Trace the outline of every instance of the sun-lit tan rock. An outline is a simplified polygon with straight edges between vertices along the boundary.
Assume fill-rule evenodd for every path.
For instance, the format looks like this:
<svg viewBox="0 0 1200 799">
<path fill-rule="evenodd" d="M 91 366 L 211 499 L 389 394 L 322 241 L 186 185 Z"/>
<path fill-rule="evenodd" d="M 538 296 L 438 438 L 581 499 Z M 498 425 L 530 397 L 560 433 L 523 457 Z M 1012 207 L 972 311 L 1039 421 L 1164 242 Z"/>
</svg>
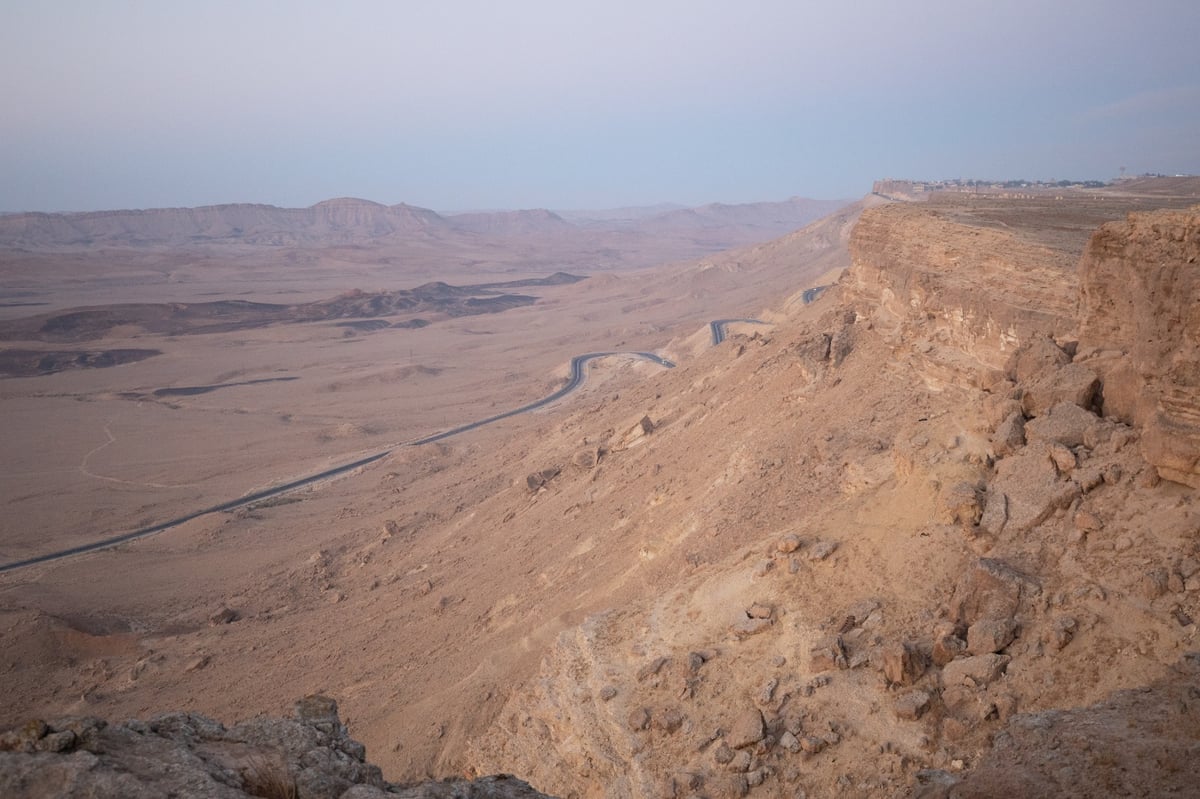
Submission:
<svg viewBox="0 0 1200 799">
<path fill-rule="evenodd" d="M 1142 451 L 1163 478 L 1200 488 L 1200 205 L 1189 211 L 1160 211 L 1130 215 L 1128 220 L 1108 223 L 1094 234 L 1080 263 L 1081 327 L 1080 344 L 1099 350 L 1114 350 L 1123 354 L 1120 358 L 1096 359 L 1097 369 L 1103 369 L 1105 412 L 1142 428 Z"/>
</svg>

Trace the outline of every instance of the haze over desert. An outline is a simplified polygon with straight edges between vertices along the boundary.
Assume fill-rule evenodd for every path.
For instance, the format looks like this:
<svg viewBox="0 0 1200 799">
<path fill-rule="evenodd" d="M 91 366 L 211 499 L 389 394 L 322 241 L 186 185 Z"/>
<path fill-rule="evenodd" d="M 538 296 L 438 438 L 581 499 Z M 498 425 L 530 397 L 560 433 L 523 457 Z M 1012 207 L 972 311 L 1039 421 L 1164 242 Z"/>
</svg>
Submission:
<svg viewBox="0 0 1200 799">
<path fill-rule="evenodd" d="M 426 7 L 361 0 L 336 9 L 316 3 L 48 5 L 0 11 L 0 311 L 0 797 L 561 798 L 1200 796 L 1200 148 L 1200 63 L 1193 5 L 1157 0 L 1133 14 L 1119 2 L 968 8 L 938 1 L 831 8 L 807 4 L 460 2 Z"/>
</svg>

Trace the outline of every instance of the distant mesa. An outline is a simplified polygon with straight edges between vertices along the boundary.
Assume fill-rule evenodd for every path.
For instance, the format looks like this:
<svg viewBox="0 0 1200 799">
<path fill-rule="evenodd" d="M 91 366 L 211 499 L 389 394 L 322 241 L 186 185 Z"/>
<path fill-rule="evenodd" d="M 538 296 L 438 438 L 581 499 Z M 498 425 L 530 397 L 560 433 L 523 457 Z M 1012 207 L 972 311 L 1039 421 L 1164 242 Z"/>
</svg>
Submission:
<svg viewBox="0 0 1200 799">
<path fill-rule="evenodd" d="M 505 234 L 519 234 L 557 232 L 574 230 L 575 226 L 553 212 L 543 209 L 482 213 L 472 213 L 455 215 L 448 218 L 452 225 L 460 230 L 478 233 Z"/>
<path fill-rule="evenodd" d="M 313 209 L 326 209 L 359 208 L 357 207 L 380 209 L 388 209 L 386 205 L 365 199 L 348 197 L 341 197 L 339 198 L 333 198 L 319 202 L 310 207 Z M 401 203 L 397 208 L 404 207 Z"/>
</svg>

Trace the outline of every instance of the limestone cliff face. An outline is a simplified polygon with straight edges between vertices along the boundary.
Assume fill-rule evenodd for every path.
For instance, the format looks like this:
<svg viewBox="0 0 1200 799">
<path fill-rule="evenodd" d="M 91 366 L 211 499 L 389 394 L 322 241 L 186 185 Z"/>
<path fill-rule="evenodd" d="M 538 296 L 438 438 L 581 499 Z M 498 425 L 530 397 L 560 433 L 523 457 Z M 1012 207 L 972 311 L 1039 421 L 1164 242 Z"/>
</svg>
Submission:
<svg viewBox="0 0 1200 799">
<path fill-rule="evenodd" d="M 1076 289 L 1075 264 L 1070 254 L 1033 243 L 1005 230 L 960 223 L 937 209 L 897 202 L 865 211 L 850 239 L 851 266 L 841 280 L 845 298 L 896 344 L 913 348 L 926 359 L 929 374 L 954 382 L 975 383 L 984 372 L 1003 368 L 1014 349 L 1037 333 L 1069 338 L 1075 326 Z"/>
<path fill-rule="evenodd" d="M 850 240 L 852 265 L 841 280 L 844 298 L 898 349 L 910 356 L 930 384 L 987 385 L 1011 371 L 1014 352 L 1036 339 L 1049 337 L 1064 345 L 1079 339 L 1079 360 L 1102 379 L 1102 412 L 1142 429 L 1144 455 L 1163 478 L 1200 488 L 1200 223 L 1200 208 L 1133 213 L 1127 220 L 1107 223 L 1095 232 L 1077 264 L 1070 252 L 1042 246 L 1010 231 L 961 222 L 939 208 L 896 203 L 865 211 Z"/>
<path fill-rule="evenodd" d="M 784 500 L 787 528 L 776 530 L 743 511 L 737 519 L 751 543 L 721 559 L 703 560 L 666 545 L 655 551 L 660 563 L 681 562 L 680 578 L 655 581 L 656 593 L 596 614 L 560 635 L 536 674 L 510 696 L 488 732 L 470 742 L 470 761 L 485 770 L 513 769 L 547 790 L 584 799 L 762 795 L 993 796 L 999 784 L 1016 796 L 1188 792 L 1192 773 L 1159 764 L 1187 761 L 1199 706 L 1178 703 L 1200 672 L 1200 654 L 1190 652 L 1200 612 L 1200 563 L 1193 494 L 1168 480 L 1196 486 L 1200 475 L 1200 217 L 1195 211 L 1146 213 L 1096 231 L 1081 262 L 1082 237 L 1060 247 L 1042 246 L 1048 227 L 1013 231 L 976 213 L 974 226 L 940 209 L 896 204 L 864 212 L 849 244 L 853 261 L 825 318 L 800 315 L 776 326 L 771 340 L 736 350 L 738 396 L 697 415 L 696 425 L 729 424 L 734 435 L 706 439 L 705 450 L 752 445 L 770 419 L 792 416 L 803 422 L 774 434 L 787 485 L 828 485 L 837 470 L 839 493 Z M 640 449 L 665 464 L 678 425 L 667 425 Z M 775 500 L 760 471 L 737 490 L 765 507 Z M 1134 721 L 1170 712 L 1180 720 L 1148 738 Z M 713 371 L 715 385 L 734 386 L 733 371 Z M 700 513 L 716 531 L 719 504 Z M 1121 764 L 1101 775 L 1095 762 Z"/>
<path fill-rule="evenodd" d="M 1097 371 L 1102 374 L 1104 412 L 1143 428 L 1143 453 L 1162 477 L 1200 488 L 1200 262 L 1200 205 L 1188 211 L 1160 211 L 1130 215 L 1127 220 L 1105 224 L 1092 237 L 1079 266 L 1081 305 L 1081 347 L 1092 350 Z"/>
</svg>

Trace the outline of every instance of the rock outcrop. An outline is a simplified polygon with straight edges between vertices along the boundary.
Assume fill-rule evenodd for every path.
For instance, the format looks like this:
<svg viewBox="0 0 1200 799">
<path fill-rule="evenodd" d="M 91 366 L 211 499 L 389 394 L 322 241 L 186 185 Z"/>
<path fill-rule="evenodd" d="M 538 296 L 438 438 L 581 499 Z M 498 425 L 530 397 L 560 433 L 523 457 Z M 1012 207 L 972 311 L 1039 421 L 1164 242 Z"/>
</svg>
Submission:
<svg viewBox="0 0 1200 799">
<path fill-rule="evenodd" d="M 953 775 L 944 776 L 948 793 L 930 792 L 927 796 L 952 796 L 967 799 L 1004 796 L 1084 797 L 1101 795 L 1116 796 L 1191 796 L 1197 793 L 1194 743 L 1170 733 L 1170 727 L 1196 728 L 1200 721 L 1200 704 L 1194 700 L 1194 688 L 1154 685 L 1141 690 L 1121 692 L 1094 706 L 1036 713 L 1018 717 L 1003 731 L 978 767 L 961 780 Z"/>
<path fill-rule="evenodd" d="M 946 210 L 898 203 L 866 210 L 851 237 L 852 266 L 841 279 L 844 297 L 882 333 L 909 353 L 930 383 L 990 386 L 1005 375 L 1020 386 L 1019 405 L 1025 417 L 1040 417 L 1066 402 L 1140 428 L 1143 454 L 1163 478 L 1200 488 L 1200 255 L 1200 208 L 1132 213 L 1127 220 L 1104 224 L 1092 235 L 1076 268 L 1065 252 L 1033 242 L 1016 233 L 968 224 Z M 1016 418 L 996 436 L 1001 451 L 1011 451 L 1019 438 Z"/>
<path fill-rule="evenodd" d="M 390 796 L 411 799 L 539 799 L 545 796 L 520 780 L 504 775 L 476 779 L 396 785 L 385 782 L 379 768 L 366 762 L 364 746 L 351 738 L 338 716 L 336 701 L 316 694 L 297 701 L 294 719 L 254 719 L 228 727 L 196 713 L 171 713 L 112 725 L 95 718 L 69 718 L 48 722 L 36 720 L 0 735 L 0 794 L 8 799 L 84 796 L 100 799 L 155 799 L 166 796 L 287 799 L 382 799 Z"/>
<path fill-rule="evenodd" d="M 1092 236 L 1079 268 L 1082 324 L 1079 345 L 1094 355 L 1090 362 L 1103 377 L 1103 412 L 1143 429 L 1142 452 L 1163 478 L 1200 488 L 1200 251 L 1200 205 L 1188 211 L 1161 211 L 1133 214 L 1125 221 L 1105 224 Z"/>
<path fill-rule="evenodd" d="M 1075 263 L 1072 255 L 1031 242 L 1011 232 L 957 221 L 947 213 L 924 206 L 896 203 L 865 210 L 850 240 L 852 266 L 841 279 L 845 299 L 895 341 L 916 349 L 927 363 L 927 369 L 941 379 L 953 382 L 977 383 L 986 371 L 1002 369 L 1016 347 L 1038 333 L 1065 337 L 1075 327 Z"/>
</svg>

